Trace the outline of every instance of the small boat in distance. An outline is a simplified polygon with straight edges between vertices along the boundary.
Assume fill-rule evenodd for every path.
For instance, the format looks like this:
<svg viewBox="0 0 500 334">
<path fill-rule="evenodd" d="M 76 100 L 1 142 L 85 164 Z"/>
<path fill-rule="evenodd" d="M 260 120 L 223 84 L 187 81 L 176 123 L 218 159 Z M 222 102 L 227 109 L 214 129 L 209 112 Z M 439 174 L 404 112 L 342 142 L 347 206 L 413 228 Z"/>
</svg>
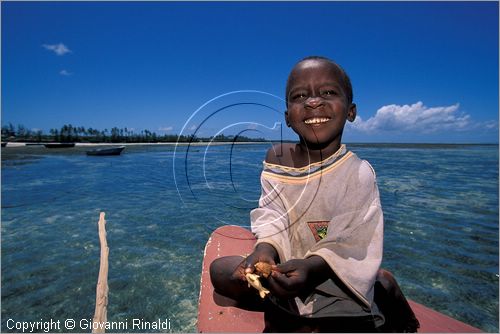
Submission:
<svg viewBox="0 0 500 334">
<path fill-rule="evenodd" d="M 120 147 L 115 147 L 101 148 L 90 150 L 86 152 L 87 155 L 94 156 L 105 156 L 116 155 L 120 155 L 123 150 L 126 146 L 118 146 Z"/>
<path fill-rule="evenodd" d="M 75 146 L 75 143 L 67 143 L 63 142 L 61 143 L 48 143 L 43 145 L 47 148 L 70 148 Z"/>
</svg>

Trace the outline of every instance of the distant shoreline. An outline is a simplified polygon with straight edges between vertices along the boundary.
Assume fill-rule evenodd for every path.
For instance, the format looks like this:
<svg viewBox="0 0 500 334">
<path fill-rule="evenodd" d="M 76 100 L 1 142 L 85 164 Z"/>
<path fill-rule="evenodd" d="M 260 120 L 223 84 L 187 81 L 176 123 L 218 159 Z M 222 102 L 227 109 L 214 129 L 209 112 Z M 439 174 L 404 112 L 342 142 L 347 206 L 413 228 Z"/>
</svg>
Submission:
<svg viewBox="0 0 500 334">
<path fill-rule="evenodd" d="M 271 141 L 267 142 L 258 141 L 254 142 L 220 142 L 214 141 L 212 142 L 178 142 L 180 143 L 174 142 L 140 143 L 109 143 L 105 142 L 101 143 L 75 143 L 75 147 L 83 147 L 106 146 L 163 146 L 161 145 L 170 146 L 177 146 L 175 145 L 184 146 L 205 146 L 209 144 L 212 145 L 233 145 L 231 144 L 240 145 L 259 144 L 272 143 Z M 23 147 L 27 146 L 34 147 L 39 146 L 43 147 L 46 144 L 51 144 L 49 143 L 43 143 L 21 142 L 7 142 L 7 145 L 4 147 Z"/>
<path fill-rule="evenodd" d="M 151 143 L 147 142 L 127 143 L 110 143 L 106 142 L 98 143 L 75 143 L 75 147 L 115 146 L 201 146 L 212 145 L 216 146 L 221 145 L 244 145 L 269 144 L 278 143 L 279 139 L 275 141 L 235 142 L 222 142 L 218 141 L 208 142 L 162 142 Z M 368 146 L 391 147 L 433 147 L 472 146 L 498 146 L 500 143 L 403 143 L 363 142 L 347 142 L 346 145 L 355 147 L 358 146 Z M 44 144 L 50 144 L 48 143 L 18 142 L 6 142 L 6 147 L 44 147 Z M 282 141 L 285 142 L 295 142 L 293 141 Z"/>
</svg>

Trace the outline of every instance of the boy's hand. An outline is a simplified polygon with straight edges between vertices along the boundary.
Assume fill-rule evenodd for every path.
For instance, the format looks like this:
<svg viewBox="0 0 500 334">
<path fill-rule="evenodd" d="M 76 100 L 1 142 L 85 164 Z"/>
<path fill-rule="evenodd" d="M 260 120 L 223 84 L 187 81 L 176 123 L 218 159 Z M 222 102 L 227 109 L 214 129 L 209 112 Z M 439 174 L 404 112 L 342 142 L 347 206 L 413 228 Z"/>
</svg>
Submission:
<svg viewBox="0 0 500 334">
<path fill-rule="evenodd" d="M 325 261 L 320 256 L 313 256 L 306 259 L 294 259 L 280 265 L 274 267 L 272 274 L 272 278 L 269 279 L 269 284 L 271 292 L 279 297 L 288 298 L 300 296 L 306 296 L 317 286 L 330 277 L 331 269 Z"/>
<path fill-rule="evenodd" d="M 302 259 L 293 259 L 275 267 L 269 280 L 269 287 L 273 294 L 279 297 L 286 298 L 295 297 L 306 292 L 305 290 L 309 291 L 308 287 L 309 275 L 309 267 L 306 260 Z"/>
<path fill-rule="evenodd" d="M 255 269 L 254 265 L 258 262 L 265 262 L 270 264 L 274 266 L 278 260 L 278 254 L 274 247 L 269 244 L 265 243 L 261 243 L 256 246 L 254 251 L 247 257 L 240 264 L 233 275 L 233 277 L 237 277 L 242 280 L 246 281 L 245 273 L 253 273 Z"/>
</svg>

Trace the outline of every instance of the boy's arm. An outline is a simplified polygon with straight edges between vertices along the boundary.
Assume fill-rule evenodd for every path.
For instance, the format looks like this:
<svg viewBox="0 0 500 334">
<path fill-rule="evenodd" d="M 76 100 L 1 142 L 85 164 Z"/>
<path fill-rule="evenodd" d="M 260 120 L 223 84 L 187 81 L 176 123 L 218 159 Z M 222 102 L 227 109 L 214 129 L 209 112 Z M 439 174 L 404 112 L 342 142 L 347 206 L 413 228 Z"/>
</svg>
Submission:
<svg viewBox="0 0 500 334">
<path fill-rule="evenodd" d="M 262 243 L 269 244 L 277 253 L 274 263 L 283 262 L 291 257 L 291 247 L 289 239 L 289 219 L 286 207 L 285 201 L 280 195 L 280 185 L 262 176 L 261 179 L 262 193 L 259 202 L 259 207 L 251 211 L 251 228 L 257 239 L 256 248 Z"/>
</svg>

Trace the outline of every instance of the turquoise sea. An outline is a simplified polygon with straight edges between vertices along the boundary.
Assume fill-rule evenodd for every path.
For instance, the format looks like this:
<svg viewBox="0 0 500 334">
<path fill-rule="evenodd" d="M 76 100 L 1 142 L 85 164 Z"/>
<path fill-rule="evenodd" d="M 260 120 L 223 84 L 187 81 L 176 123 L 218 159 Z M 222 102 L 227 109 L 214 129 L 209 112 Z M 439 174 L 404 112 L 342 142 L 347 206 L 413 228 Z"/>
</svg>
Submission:
<svg viewBox="0 0 500 334">
<path fill-rule="evenodd" d="M 2 148 L 1 191 L 1 332 L 21 332 L 12 327 L 15 322 L 59 321 L 64 332 L 63 321 L 73 318 L 77 323 L 73 332 L 91 332 L 78 327 L 82 319 L 92 319 L 95 306 L 95 291 L 99 266 L 99 246 L 97 223 L 101 210 L 106 213 L 109 254 L 109 294 L 108 321 L 119 321 L 168 319 L 172 332 L 195 332 L 201 266 L 204 246 L 212 230 L 224 224 L 249 225 L 249 210 L 256 206 L 260 193 L 259 176 L 264 155 L 270 144 L 198 146 L 128 146 L 120 157 L 86 157 L 84 148 L 58 149 L 31 146 Z M 498 332 L 499 296 L 499 178 L 499 145 L 428 145 L 352 144 L 347 147 L 370 162 L 376 171 L 385 218 L 384 267 L 393 272 L 407 297 L 425 305 L 489 332 Z"/>
</svg>

